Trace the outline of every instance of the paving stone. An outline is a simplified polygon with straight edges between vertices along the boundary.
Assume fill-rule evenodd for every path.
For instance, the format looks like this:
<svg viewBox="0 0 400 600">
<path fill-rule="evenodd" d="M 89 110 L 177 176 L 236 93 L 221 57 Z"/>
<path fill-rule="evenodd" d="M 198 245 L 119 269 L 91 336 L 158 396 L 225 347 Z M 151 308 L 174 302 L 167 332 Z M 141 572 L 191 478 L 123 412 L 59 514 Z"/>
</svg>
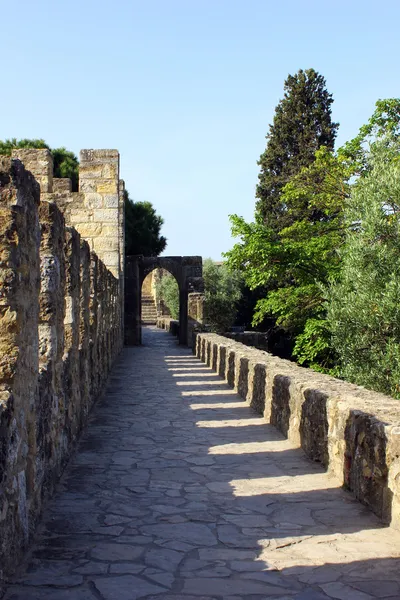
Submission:
<svg viewBox="0 0 400 600">
<path fill-rule="evenodd" d="M 95 579 L 94 583 L 97 589 L 102 595 L 105 600 L 136 600 L 151 595 L 160 594 L 165 592 L 165 588 L 162 588 L 147 581 L 133 575 L 122 575 L 119 577 L 109 577 L 101 579 Z"/>
<path fill-rule="evenodd" d="M 110 574 L 139 574 L 145 570 L 145 565 L 141 564 L 138 564 L 130 562 L 126 562 L 124 563 L 114 563 L 110 565 L 109 570 Z"/>
<path fill-rule="evenodd" d="M 135 560 L 143 554 L 143 547 L 131 546 L 123 544 L 107 543 L 99 543 L 91 552 L 91 557 L 98 560 L 102 560 L 112 562 L 112 561 L 131 560 Z"/>
<path fill-rule="evenodd" d="M 358 503 L 316 464 L 306 459 L 303 453 L 257 415 L 186 349 L 178 346 L 166 332 L 145 328 L 145 346 L 125 349 L 113 372 L 108 390 L 92 410 L 90 423 L 52 501 L 48 505 L 30 553 L 32 560 L 8 588 L 4 600 L 152 600 L 339 600 L 400 599 L 400 533 L 382 526 L 374 515 Z M 192 385 L 197 380 L 207 385 Z"/>
<path fill-rule="evenodd" d="M 400 598 L 400 588 L 399 584 L 393 581 L 372 581 L 364 582 L 366 581 L 358 582 L 356 581 L 351 583 L 351 587 L 352 587 L 372 595 L 377 598 L 397 597 Z"/>
<path fill-rule="evenodd" d="M 174 574 L 159 571 L 157 572 L 148 572 L 151 570 L 147 569 L 143 573 L 144 576 L 161 585 L 167 588 L 171 588 L 175 580 Z"/>
<path fill-rule="evenodd" d="M 55 585 L 68 587 L 79 586 L 83 581 L 82 575 L 76 574 L 70 574 L 69 572 L 72 567 L 72 563 L 63 561 L 44 561 L 38 565 L 32 565 L 24 575 L 16 580 L 17 582 L 28 586 L 40 586 Z"/>
<path fill-rule="evenodd" d="M 342 600 L 372 600 L 373 596 L 370 595 L 339 582 L 331 582 L 333 583 L 320 584 L 320 586 L 327 595 L 331 598 Z"/>
<path fill-rule="evenodd" d="M 195 523 L 186 523 L 184 524 L 161 524 L 149 526 L 145 526 L 140 529 L 144 532 L 142 533 L 149 534 L 159 535 L 164 538 L 172 540 L 177 540 L 201 546 L 210 546 L 217 545 L 217 539 L 206 525 Z"/>
<path fill-rule="evenodd" d="M 3 600 L 55 600 L 53 599 L 62 600 L 77 600 L 97 600 L 95 595 L 88 589 L 83 589 L 73 588 L 73 592 L 71 590 L 65 590 L 53 588 L 38 588 L 13 586 L 5 595 Z"/>
<path fill-rule="evenodd" d="M 166 571 L 174 572 L 177 567 L 184 557 L 184 554 L 168 549 L 149 549 L 144 556 L 144 560 L 146 564 L 159 568 Z"/>
<path fill-rule="evenodd" d="M 292 596 L 293 600 L 326 600 L 330 597 L 325 594 L 321 592 L 311 589 L 307 589 L 307 591 L 299 593 L 293 597 Z"/>
<path fill-rule="evenodd" d="M 209 594 L 214 594 L 218 596 L 223 596 L 237 594 L 240 596 L 255 594 L 270 595 L 281 595 L 283 596 L 287 594 L 287 590 L 263 583 L 248 581 L 242 581 L 233 579 L 215 578 L 188 578 L 184 580 L 183 592 L 196 595 Z"/>
<path fill-rule="evenodd" d="M 215 549 L 199 549 L 199 555 L 200 559 L 205 560 L 237 560 L 256 559 L 256 551 L 251 551 L 234 549 L 220 548 Z"/>
<path fill-rule="evenodd" d="M 99 562 L 90 562 L 82 566 L 73 569 L 73 573 L 76 573 L 84 575 L 90 575 L 103 574 L 107 573 L 108 569 L 108 564 Z"/>
<path fill-rule="evenodd" d="M 169 594 L 169 593 L 162 596 L 162 600 L 216 600 L 216 598 L 208 596 L 201 596 L 195 595 L 197 596 L 183 594 L 179 593 L 175 594 Z M 160 596 L 152 596 L 147 599 L 150 600 L 160 600 Z"/>
</svg>

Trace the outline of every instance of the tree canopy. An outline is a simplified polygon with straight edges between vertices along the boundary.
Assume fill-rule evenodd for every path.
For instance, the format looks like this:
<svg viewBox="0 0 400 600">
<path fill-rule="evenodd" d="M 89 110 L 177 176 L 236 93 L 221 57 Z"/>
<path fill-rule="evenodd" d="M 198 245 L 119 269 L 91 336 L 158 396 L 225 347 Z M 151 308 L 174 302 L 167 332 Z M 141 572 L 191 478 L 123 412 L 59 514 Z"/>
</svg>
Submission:
<svg viewBox="0 0 400 600">
<path fill-rule="evenodd" d="M 269 129 L 266 148 L 258 162 L 260 169 L 259 180 L 256 191 L 256 211 L 264 223 L 274 231 L 282 229 L 289 222 L 285 204 L 281 198 L 281 192 L 286 183 L 304 167 L 308 166 L 314 161 L 315 153 L 322 146 L 333 150 L 338 124 L 331 121 L 331 113 L 332 95 L 327 92 L 325 78 L 313 69 L 300 70 L 294 75 L 289 75 L 284 84 L 284 97 L 276 107 L 273 122 Z"/>
<path fill-rule="evenodd" d="M 337 374 L 339 357 L 336 346 L 332 344 L 331 326 L 326 317 L 328 308 L 325 291 L 340 278 L 343 267 L 341 248 L 347 243 L 348 220 L 345 215 L 350 195 L 375 167 L 373 158 L 374 148 L 382 146 L 393 149 L 396 145 L 392 140 L 400 140 L 400 99 L 389 99 L 377 101 L 375 111 L 368 123 L 361 128 L 359 134 L 335 153 L 331 148 L 323 146 L 316 151 L 312 162 L 293 175 L 280 191 L 279 200 L 284 209 L 285 219 L 280 219 L 279 226 L 274 227 L 271 220 L 265 220 L 257 213 L 255 223 L 247 223 L 237 215 L 231 216 L 232 234 L 239 240 L 226 255 L 230 268 L 242 270 L 246 284 L 252 289 L 265 289 L 265 294 L 257 303 L 253 318 L 254 326 L 271 316 L 275 318 L 275 323 L 291 334 L 295 340 L 293 355 L 300 363 Z"/>
<path fill-rule="evenodd" d="M 155 209 L 151 203 L 146 201 L 142 202 L 134 202 L 130 199 L 127 191 L 125 189 L 124 196 L 125 218 L 125 251 L 126 255 L 158 256 L 165 248 L 167 244 L 166 238 L 160 234 L 162 226 L 164 222 L 163 218 L 157 214 Z"/>
<path fill-rule="evenodd" d="M 204 316 L 206 324 L 210 326 L 212 331 L 222 333 L 229 330 L 234 323 L 237 315 L 238 303 L 242 294 L 242 278 L 240 273 L 230 271 L 225 264 L 219 264 L 208 258 L 203 261 L 203 274 L 205 293 Z"/>
<path fill-rule="evenodd" d="M 63 147 L 53 149 L 42 139 L 21 139 L 11 138 L 4 141 L 0 141 L 0 154 L 11 155 L 12 150 L 18 148 L 27 148 L 38 149 L 47 148 L 51 153 L 53 157 L 53 176 L 57 178 L 70 178 L 72 183 L 72 191 L 78 191 L 79 179 L 79 162 L 75 154 Z"/>
<path fill-rule="evenodd" d="M 343 248 L 340 277 L 329 287 L 327 294 L 327 316 L 332 338 L 332 344 L 339 359 L 339 373 L 345 379 L 400 398 L 400 157 L 400 140 L 390 135 L 375 141 L 366 158 L 369 165 L 368 171 L 353 188 L 345 211 L 347 226 L 346 242 Z"/>
</svg>

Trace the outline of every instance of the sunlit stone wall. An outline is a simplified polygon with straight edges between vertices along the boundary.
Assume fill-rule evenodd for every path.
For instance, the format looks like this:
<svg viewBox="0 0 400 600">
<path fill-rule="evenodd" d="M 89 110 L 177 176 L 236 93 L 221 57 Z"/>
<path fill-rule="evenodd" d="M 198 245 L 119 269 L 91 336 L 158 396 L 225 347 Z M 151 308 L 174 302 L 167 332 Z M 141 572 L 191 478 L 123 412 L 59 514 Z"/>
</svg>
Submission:
<svg viewBox="0 0 400 600">
<path fill-rule="evenodd" d="M 91 406 L 103 387 L 112 364 L 122 347 L 123 340 L 121 286 L 118 270 L 108 268 L 93 250 L 95 239 L 87 240 L 74 228 L 69 226 L 57 194 L 52 193 L 52 169 L 48 168 L 51 157 L 48 151 L 30 151 L 24 155 L 26 163 L 38 174 L 38 182 L 18 159 L 0 158 L 0 573 L 11 571 L 30 541 L 44 501 L 52 492 L 87 417 Z M 72 205 L 82 194 L 70 194 L 69 185 L 64 184 L 59 196 Z M 87 221 L 92 227 L 111 227 L 112 218 Z M 117 158 L 112 154 L 114 169 L 109 179 L 113 181 L 117 176 Z M 103 198 L 114 190 L 111 185 L 104 191 L 93 191 Z M 103 170 L 105 162 L 95 163 Z"/>
<path fill-rule="evenodd" d="M 384 521 L 400 529 L 400 432 L 399 401 L 391 398 L 313 371 L 267 353 L 214 334 L 199 333 L 196 337 L 194 351 L 197 356 L 227 381 L 234 390 L 269 423 L 273 424 L 296 445 L 301 447 L 309 458 L 322 463 L 327 470 L 359 500 L 369 507 Z"/>
</svg>

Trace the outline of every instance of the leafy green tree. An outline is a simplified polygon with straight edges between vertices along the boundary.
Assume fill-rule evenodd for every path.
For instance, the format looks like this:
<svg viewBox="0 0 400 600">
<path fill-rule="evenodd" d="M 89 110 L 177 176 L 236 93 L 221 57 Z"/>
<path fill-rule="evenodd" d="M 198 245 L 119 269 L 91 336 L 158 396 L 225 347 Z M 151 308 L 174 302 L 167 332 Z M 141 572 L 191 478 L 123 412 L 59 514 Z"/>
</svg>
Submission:
<svg viewBox="0 0 400 600">
<path fill-rule="evenodd" d="M 281 196 L 291 221 L 290 225 L 276 233 L 259 218 L 253 223 L 248 223 L 236 215 L 231 216 L 232 235 L 241 239 L 226 255 L 230 268 L 243 272 L 245 282 L 252 290 L 261 287 L 269 288 L 268 295 L 257 302 L 253 324 L 259 323 L 268 315 L 274 315 L 278 325 L 296 332 L 302 330 L 308 318 L 315 318 L 319 313 L 324 300 L 320 287 L 320 283 L 326 283 L 339 268 L 339 261 L 336 250 L 341 243 L 344 234 L 343 223 L 343 205 L 349 190 L 348 180 L 352 172 L 345 163 L 324 147 L 316 152 L 315 161 L 292 178 L 282 191 Z"/>
<path fill-rule="evenodd" d="M 170 313 L 172 318 L 176 320 L 179 319 L 179 308 L 180 304 L 179 299 L 179 287 L 175 277 L 168 273 L 163 273 L 162 277 L 157 281 L 156 286 L 156 290 L 157 298 L 163 301 L 165 305 L 168 309 Z"/>
<path fill-rule="evenodd" d="M 325 287 L 337 278 L 341 270 L 341 259 L 338 251 L 344 243 L 347 225 L 344 215 L 344 209 L 352 187 L 368 173 L 371 168 L 368 149 L 388 133 L 393 137 L 399 138 L 400 102 L 397 98 L 377 102 L 376 109 L 368 123 L 362 127 L 358 136 L 335 153 L 324 147 L 316 151 L 314 161 L 308 167 L 304 167 L 283 187 L 280 197 L 286 212 L 288 225 L 277 232 L 258 216 L 255 223 L 248 224 L 235 215 L 231 218 L 233 235 L 241 239 L 227 255 L 230 267 L 243 271 L 246 284 L 252 289 L 266 289 L 265 297 L 257 302 L 253 323 L 259 323 L 269 316 L 275 317 L 276 323 L 295 338 L 293 354 L 299 363 L 336 374 L 338 357 L 332 344 L 329 324 L 326 319 Z"/>
<path fill-rule="evenodd" d="M 333 284 L 328 292 L 328 320 L 332 335 L 333 345 L 340 359 L 340 373 L 345 379 L 400 398 L 400 143 L 399 136 L 391 135 L 375 141 L 367 158 L 369 169 L 353 188 L 346 212 L 348 227 L 347 238 L 342 254 L 342 269 L 340 279 Z"/>
<path fill-rule="evenodd" d="M 54 165 L 53 170 L 53 176 L 58 178 L 63 177 L 71 178 L 72 183 L 72 191 L 78 191 L 79 181 L 79 163 L 75 154 L 67 150 L 63 147 L 55 149 L 51 149 L 43 139 L 25 139 L 17 140 L 15 137 L 4 141 L 0 141 L 0 154 L 11 155 L 12 150 L 17 148 L 38 149 L 47 148 L 52 153 Z"/>
<path fill-rule="evenodd" d="M 396 145 L 400 140 L 400 99 L 396 98 L 377 100 L 374 112 L 366 124 L 361 127 L 357 136 L 338 150 L 336 157 L 337 164 L 341 165 L 342 169 L 343 183 L 339 182 L 342 178 L 334 179 L 340 186 L 330 184 L 324 177 L 319 184 L 318 177 L 310 180 L 310 191 L 314 190 L 318 192 L 325 189 L 335 202 L 339 201 L 340 206 L 346 206 L 350 190 L 370 172 L 374 163 L 373 157 L 375 148 L 387 147 L 390 152 L 396 149 Z M 323 299 L 325 296 L 326 282 L 318 280 L 318 291 L 320 295 L 321 303 L 319 307 L 317 318 L 311 318 L 306 321 L 304 329 L 296 338 L 293 354 L 300 364 L 304 363 L 317 370 L 328 370 L 331 374 L 338 375 L 339 371 L 338 362 L 339 358 L 332 341 L 332 334 L 329 321 L 325 318 L 327 306 Z M 342 233 L 337 241 L 338 259 L 339 269 L 331 270 L 329 277 L 331 283 L 336 280 L 341 271 L 340 249 L 344 241 L 348 225 L 344 216 L 340 220 Z M 329 175 L 336 173 L 330 164 Z M 317 157 L 313 167 L 317 168 L 319 162 Z M 301 180 L 303 171 L 299 175 Z M 291 183 L 287 186 L 290 190 Z M 326 258 L 321 255 L 321 260 Z M 344 202 L 340 202 L 340 196 Z M 352 186 L 348 185 L 351 180 Z"/>
<path fill-rule="evenodd" d="M 153 206 L 150 202 L 134 202 L 130 199 L 127 191 L 125 191 L 124 199 L 125 213 L 125 252 L 127 256 L 132 255 L 157 256 L 164 250 L 167 244 L 166 238 L 160 234 L 161 228 L 164 222 L 163 218 L 157 214 Z"/>
<path fill-rule="evenodd" d="M 220 333 L 227 331 L 232 326 L 236 319 L 238 303 L 241 297 L 242 279 L 239 273 L 231 272 L 225 264 L 218 264 L 210 259 L 203 260 L 203 274 L 205 293 L 204 316 L 206 324 L 210 326 L 213 331 Z"/>
<path fill-rule="evenodd" d="M 55 149 L 52 149 L 51 152 L 53 156 L 54 165 L 53 172 L 55 178 L 70 178 L 72 183 L 72 191 L 78 191 L 79 187 L 79 162 L 76 156 L 73 152 L 67 150 L 63 147 Z"/>
<path fill-rule="evenodd" d="M 316 151 L 323 146 L 333 150 L 338 124 L 331 121 L 331 113 L 332 95 L 327 92 L 325 78 L 313 69 L 300 70 L 294 75 L 289 75 L 284 85 L 284 97 L 276 107 L 273 122 L 268 132 L 266 148 L 258 163 L 261 168 L 256 193 L 257 201 L 256 210 L 262 221 L 273 231 L 279 231 L 291 222 L 284 202 L 281 197 L 281 191 L 291 178 L 303 168 L 309 166 L 314 160 Z"/>
<path fill-rule="evenodd" d="M 11 138 L 4 141 L 0 141 L 0 155 L 11 155 L 12 150 L 16 148 L 26 148 L 39 149 L 46 148 L 50 150 L 50 148 L 43 139 L 23 139 L 19 140 L 16 138 Z"/>
<path fill-rule="evenodd" d="M 338 150 L 338 154 L 344 159 L 354 163 L 354 172 L 361 176 L 369 171 L 369 157 L 374 155 L 373 154 L 375 144 L 381 145 L 384 138 L 388 145 L 392 146 L 394 141 L 400 138 L 400 98 L 390 98 L 388 99 L 380 99 L 376 103 L 374 112 L 366 124 L 361 127 L 359 133 L 355 138 L 344 144 L 344 146 Z"/>
</svg>

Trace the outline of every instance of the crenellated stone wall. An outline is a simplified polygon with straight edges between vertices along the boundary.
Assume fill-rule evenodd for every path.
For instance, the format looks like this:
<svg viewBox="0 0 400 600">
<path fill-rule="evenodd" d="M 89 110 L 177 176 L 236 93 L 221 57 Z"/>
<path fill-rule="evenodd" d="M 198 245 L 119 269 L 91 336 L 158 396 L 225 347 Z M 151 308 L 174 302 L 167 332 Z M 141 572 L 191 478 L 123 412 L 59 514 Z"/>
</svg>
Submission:
<svg viewBox="0 0 400 600">
<path fill-rule="evenodd" d="M 71 181 L 65 178 L 53 178 L 53 160 L 50 150 L 14 149 L 11 157 L 21 160 L 27 170 L 31 172 L 40 185 L 42 200 L 56 203 L 62 211 L 67 225 L 74 227 L 89 244 L 90 250 L 95 251 L 97 255 L 116 278 L 121 280 L 121 290 L 123 285 L 124 237 L 123 181 L 119 179 L 119 154 L 117 150 L 81 150 L 79 168 L 79 192 L 71 192 Z"/>
<path fill-rule="evenodd" d="M 296 445 L 302 448 L 308 457 L 323 464 L 326 469 L 359 500 L 370 508 L 385 522 L 400 530 L 400 422 L 398 401 L 355 385 L 315 372 L 269 354 L 215 334 L 199 333 L 194 337 L 194 353 L 222 377 L 245 401 Z"/>
<path fill-rule="evenodd" d="M 123 344 L 123 323 L 121 285 L 123 278 L 122 254 L 120 246 L 123 221 L 120 215 L 118 156 L 114 151 L 85 151 L 83 155 L 81 187 L 86 191 L 71 194 L 69 180 L 52 180 L 51 154 L 46 150 L 17 150 L 26 166 L 20 160 L 0 157 L 0 575 L 11 571 L 31 539 L 45 499 L 51 494 L 96 398 L 101 392 L 111 367 Z"/>
</svg>

